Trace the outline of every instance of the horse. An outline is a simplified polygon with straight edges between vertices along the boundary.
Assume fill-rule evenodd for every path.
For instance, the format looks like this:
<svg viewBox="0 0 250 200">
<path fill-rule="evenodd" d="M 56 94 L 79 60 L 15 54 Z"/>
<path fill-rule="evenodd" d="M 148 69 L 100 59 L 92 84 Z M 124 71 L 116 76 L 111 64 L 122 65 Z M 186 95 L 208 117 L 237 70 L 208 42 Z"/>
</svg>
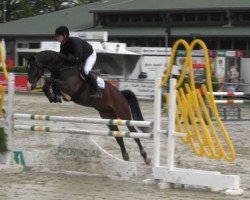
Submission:
<svg viewBox="0 0 250 200">
<path fill-rule="evenodd" d="M 91 107 L 97 110 L 101 118 L 110 119 L 137 120 L 144 121 L 137 98 L 133 92 L 129 90 L 120 91 L 113 85 L 106 81 L 105 82 L 105 88 L 101 90 L 102 94 L 102 98 L 95 98 L 92 96 L 93 90 L 90 84 L 86 79 L 84 80 L 80 75 L 79 67 L 78 67 L 66 62 L 60 58 L 60 53 L 53 51 L 43 51 L 29 57 L 27 62 L 28 80 L 32 89 L 36 88 L 37 83 L 41 77 L 47 70 L 51 73 L 50 77 L 45 78 L 45 83 L 49 82 L 63 94 L 67 94 L 74 103 L 83 106 Z M 129 155 L 125 147 L 124 141 L 122 137 L 115 137 L 116 140 L 120 147 L 122 156 L 125 161 L 129 161 Z M 139 138 L 134 138 L 139 148 L 140 154 L 147 165 L 149 165 L 151 161 L 147 156 L 147 154 L 143 147 Z M 130 132 L 137 132 L 138 129 L 143 132 L 148 132 L 150 128 L 127 126 Z M 114 125 L 108 125 L 108 128 L 112 131 L 119 131 L 118 126 Z"/>
</svg>

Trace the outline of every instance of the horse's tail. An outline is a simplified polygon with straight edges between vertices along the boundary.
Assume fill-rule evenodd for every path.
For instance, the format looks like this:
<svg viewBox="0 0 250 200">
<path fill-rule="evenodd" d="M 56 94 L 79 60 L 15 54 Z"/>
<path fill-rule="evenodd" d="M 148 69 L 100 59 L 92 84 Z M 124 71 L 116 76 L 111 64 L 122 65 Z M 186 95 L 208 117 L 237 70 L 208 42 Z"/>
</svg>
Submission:
<svg viewBox="0 0 250 200">
<path fill-rule="evenodd" d="M 142 114 L 137 97 L 136 96 L 132 91 L 128 90 L 124 90 L 120 92 L 122 93 L 122 94 L 126 99 L 130 107 L 131 111 L 132 117 L 134 120 L 143 121 L 144 121 L 144 119 L 142 115 Z M 150 131 L 147 127 L 137 127 L 140 129 L 144 132 L 146 133 Z"/>
</svg>

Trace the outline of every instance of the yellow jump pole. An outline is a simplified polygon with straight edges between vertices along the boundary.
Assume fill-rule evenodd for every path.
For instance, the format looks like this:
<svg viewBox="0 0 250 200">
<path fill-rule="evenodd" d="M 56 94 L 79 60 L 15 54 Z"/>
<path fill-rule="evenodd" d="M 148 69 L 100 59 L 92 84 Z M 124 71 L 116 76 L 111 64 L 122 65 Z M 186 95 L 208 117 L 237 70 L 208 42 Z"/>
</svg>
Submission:
<svg viewBox="0 0 250 200">
<path fill-rule="evenodd" d="M 169 63 L 166 70 L 165 75 L 162 80 L 161 86 L 165 85 L 169 80 L 171 75 L 176 54 L 177 50 L 180 45 L 184 46 L 187 52 L 183 68 L 180 76 L 177 82 L 176 88 L 180 87 L 186 75 L 187 71 L 189 72 L 190 83 L 183 88 L 179 88 L 177 91 L 177 99 L 176 114 L 177 114 L 175 123 L 176 123 L 178 131 L 182 131 L 182 126 L 180 120 L 179 113 L 181 113 L 181 117 L 184 121 L 184 130 L 186 128 L 187 136 L 181 137 L 184 144 L 190 143 L 194 152 L 198 156 L 206 155 L 205 156 L 210 159 L 221 159 L 222 157 L 229 162 L 235 161 L 235 153 L 234 148 L 229 135 L 223 124 L 219 118 L 217 108 L 215 104 L 214 99 L 210 94 L 209 96 L 205 93 L 207 92 L 206 88 L 208 88 L 208 92 L 212 93 L 213 91 L 211 80 L 210 63 L 209 61 L 208 50 L 205 44 L 202 40 L 197 39 L 193 40 L 190 46 L 185 40 L 181 39 L 174 44 L 172 52 Z M 198 45 L 203 49 L 206 66 L 206 71 L 207 87 L 203 86 L 204 91 L 206 96 L 204 97 L 207 101 L 208 105 L 212 110 L 218 123 L 222 136 L 230 153 L 226 153 L 223 147 L 217 132 L 210 118 L 207 114 L 207 109 L 199 93 L 195 87 L 195 81 L 193 69 L 192 54 L 193 48 Z M 166 100 L 170 99 L 169 98 L 167 93 Z M 195 121 L 198 119 L 199 120 L 199 124 Z M 197 127 L 201 125 L 201 129 Z M 165 103 L 168 105 L 168 102 Z"/>
<path fill-rule="evenodd" d="M 3 73 L 6 80 L 8 80 L 8 76 L 7 67 L 5 61 L 6 57 L 5 59 L 5 42 L 2 38 L 2 42 L 0 42 L 0 58 L 2 66 Z"/>
</svg>

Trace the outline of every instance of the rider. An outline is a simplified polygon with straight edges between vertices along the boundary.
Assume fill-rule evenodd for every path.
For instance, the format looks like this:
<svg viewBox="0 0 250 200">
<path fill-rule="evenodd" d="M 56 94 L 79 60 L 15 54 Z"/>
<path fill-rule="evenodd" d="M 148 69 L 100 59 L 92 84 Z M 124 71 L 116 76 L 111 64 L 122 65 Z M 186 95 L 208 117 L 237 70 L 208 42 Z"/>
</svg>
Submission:
<svg viewBox="0 0 250 200">
<path fill-rule="evenodd" d="M 97 76 L 91 70 L 93 67 L 95 63 L 96 59 L 96 53 L 93 49 L 93 48 L 89 43 L 84 40 L 77 37 L 69 37 L 69 29 L 65 26 L 59 26 L 55 31 L 55 36 L 57 41 L 61 43 L 60 48 L 60 53 L 61 53 L 60 57 L 67 62 L 74 64 L 83 65 L 81 69 L 81 74 L 88 79 L 93 87 L 95 92 L 94 97 L 96 98 L 100 98 L 102 97 L 100 89 L 98 86 L 97 81 Z"/>
</svg>

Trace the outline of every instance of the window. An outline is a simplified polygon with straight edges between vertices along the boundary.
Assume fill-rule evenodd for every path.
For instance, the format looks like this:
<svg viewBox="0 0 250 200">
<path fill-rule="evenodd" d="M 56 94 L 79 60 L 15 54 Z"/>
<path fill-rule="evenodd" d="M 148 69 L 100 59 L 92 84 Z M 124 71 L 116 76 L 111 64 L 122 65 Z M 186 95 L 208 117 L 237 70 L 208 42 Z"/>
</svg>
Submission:
<svg viewBox="0 0 250 200">
<path fill-rule="evenodd" d="M 173 14 L 172 17 L 173 22 L 182 22 L 184 18 L 184 15 L 182 14 Z"/>
<path fill-rule="evenodd" d="M 157 47 L 161 46 L 161 38 L 148 38 L 148 45 L 152 47 Z"/>
<path fill-rule="evenodd" d="M 220 43 L 220 49 L 223 50 L 231 50 L 232 48 L 232 41 L 230 40 L 221 40 Z"/>
<path fill-rule="evenodd" d="M 238 21 L 242 21 L 242 17 L 241 13 L 234 13 L 234 20 Z"/>
<path fill-rule="evenodd" d="M 134 15 L 136 16 L 132 16 L 132 22 L 141 22 L 141 16 L 139 15 Z"/>
<path fill-rule="evenodd" d="M 105 25 L 108 20 L 107 21 L 108 17 L 106 16 L 101 16 L 99 20 L 101 25 Z"/>
<path fill-rule="evenodd" d="M 17 46 L 17 48 L 28 48 L 28 43 L 18 43 Z"/>
<path fill-rule="evenodd" d="M 111 15 L 108 17 L 109 21 L 110 22 L 114 23 L 118 22 L 118 19 L 116 15 Z"/>
<path fill-rule="evenodd" d="M 29 49 L 39 49 L 41 45 L 39 44 L 41 43 L 29 43 Z"/>
<path fill-rule="evenodd" d="M 125 23 L 130 21 L 130 17 L 125 15 L 123 16 L 121 16 L 120 19 L 121 22 L 125 22 Z"/>
<path fill-rule="evenodd" d="M 211 21 L 221 21 L 221 14 L 219 13 L 213 13 L 209 15 L 211 16 L 210 17 Z"/>
<path fill-rule="evenodd" d="M 18 55 L 18 66 L 20 66 L 24 65 L 24 58 L 22 56 Z"/>
<path fill-rule="evenodd" d="M 152 22 L 153 20 L 153 16 L 148 14 L 149 15 L 144 15 L 143 17 L 143 21 L 146 22 Z"/>
<path fill-rule="evenodd" d="M 200 21 L 205 22 L 203 21 L 208 21 L 208 14 L 204 13 L 201 13 L 197 15 L 197 20 Z"/>
<path fill-rule="evenodd" d="M 154 17 L 154 21 L 157 22 L 163 22 L 163 17 L 159 16 L 161 15 L 157 15 Z"/>
<path fill-rule="evenodd" d="M 242 15 L 243 21 L 250 21 L 250 13 L 243 13 Z"/>
<path fill-rule="evenodd" d="M 185 21 L 190 22 L 195 21 L 195 14 L 186 14 L 185 17 Z"/>
<path fill-rule="evenodd" d="M 247 42 L 246 40 L 235 40 L 234 45 L 234 49 L 239 50 L 246 50 L 246 46 Z"/>
<path fill-rule="evenodd" d="M 148 46 L 147 43 L 147 38 L 135 38 L 137 39 L 133 41 L 135 44 L 135 46 L 139 46 L 144 47 Z"/>
<path fill-rule="evenodd" d="M 213 50 L 217 49 L 217 41 L 215 40 L 208 40 L 207 39 L 206 44 L 208 48 L 208 49 Z"/>
</svg>

